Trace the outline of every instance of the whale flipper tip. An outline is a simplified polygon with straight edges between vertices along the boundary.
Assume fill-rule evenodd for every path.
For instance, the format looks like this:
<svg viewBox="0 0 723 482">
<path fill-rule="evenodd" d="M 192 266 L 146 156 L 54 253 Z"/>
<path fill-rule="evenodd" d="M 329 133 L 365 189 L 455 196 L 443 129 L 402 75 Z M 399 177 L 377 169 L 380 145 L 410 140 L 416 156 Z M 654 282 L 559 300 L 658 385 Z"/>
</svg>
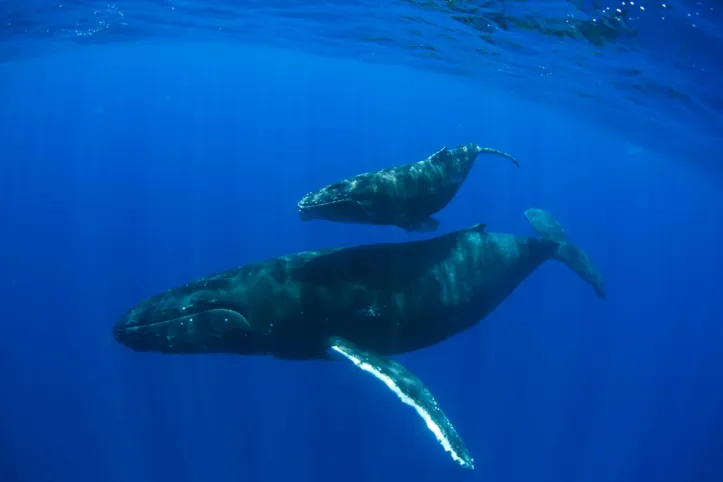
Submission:
<svg viewBox="0 0 723 482">
<path fill-rule="evenodd" d="M 343 356 L 359 368 L 371 374 L 382 382 L 399 397 L 402 402 L 413 407 L 442 447 L 460 467 L 468 469 L 474 469 L 474 461 L 453 426 L 439 406 L 431 392 L 420 379 L 400 364 L 354 344 L 348 340 L 338 337 L 331 337 L 329 341 L 329 347 L 331 351 Z"/>
</svg>

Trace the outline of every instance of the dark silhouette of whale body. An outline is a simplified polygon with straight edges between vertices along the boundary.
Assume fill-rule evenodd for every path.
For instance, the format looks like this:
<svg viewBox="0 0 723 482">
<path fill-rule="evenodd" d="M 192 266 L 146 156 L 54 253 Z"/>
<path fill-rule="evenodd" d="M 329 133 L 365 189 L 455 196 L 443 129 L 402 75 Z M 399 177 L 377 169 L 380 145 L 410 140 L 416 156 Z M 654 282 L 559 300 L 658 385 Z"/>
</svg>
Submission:
<svg viewBox="0 0 723 482">
<path fill-rule="evenodd" d="M 416 376 L 386 356 L 427 348 L 471 327 L 487 316 L 525 279 L 544 262 L 552 258 L 566 264 L 594 289 L 599 297 L 606 296 L 602 276 L 584 252 L 570 242 L 563 228 L 548 212 L 532 208 L 525 213 L 540 237 L 487 232 L 482 224 L 426 240 L 411 242 L 376 244 L 303 252 L 253 263 L 194 281 L 144 300 L 121 317 L 113 328 L 115 340 L 133 350 L 181 354 L 210 353 L 265 355 L 294 360 L 325 360 L 340 355 L 385 383 L 404 402 L 414 407 L 442 446 L 460 466 L 473 469 L 473 461 L 464 444 L 426 386 Z"/>
<path fill-rule="evenodd" d="M 429 232 L 437 230 L 439 223 L 432 215 L 446 207 L 462 186 L 479 155 L 483 153 L 494 154 L 508 158 L 519 168 L 519 162 L 512 156 L 501 151 L 472 144 L 468 144 L 451 149 L 443 148 L 421 161 L 361 174 L 330 184 L 316 191 L 307 194 L 296 204 L 301 220 L 321 219 L 338 222 L 381 225 L 395 225 L 409 232 Z"/>
</svg>

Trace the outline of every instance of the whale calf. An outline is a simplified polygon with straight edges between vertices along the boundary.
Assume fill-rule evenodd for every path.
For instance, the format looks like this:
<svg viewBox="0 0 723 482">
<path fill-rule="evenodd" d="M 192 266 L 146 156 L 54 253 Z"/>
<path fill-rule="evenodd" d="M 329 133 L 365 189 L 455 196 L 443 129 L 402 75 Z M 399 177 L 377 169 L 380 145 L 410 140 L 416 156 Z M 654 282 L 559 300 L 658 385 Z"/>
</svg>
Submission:
<svg viewBox="0 0 723 482">
<path fill-rule="evenodd" d="M 208 276 L 145 299 L 122 315 L 112 329 L 117 342 L 135 351 L 149 351 L 176 354 L 225 353 L 244 355 L 266 355 L 288 360 L 332 360 L 340 357 L 378 378 L 404 402 L 414 407 L 441 446 L 461 467 L 473 469 L 474 463 L 462 440 L 424 383 L 400 364 L 386 357 L 429 347 L 470 328 L 490 314 L 515 288 L 543 263 L 551 258 L 565 263 L 602 297 L 606 294 L 603 277 L 587 255 L 570 241 L 562 226 L 546 211 L 531 208 L 524 213 L 539 235 L 534 237 L 490 232 L 481 224 L 421 241 L 364 245 L 307 251 L 257 262 Z"/>
<path fill-rule="evenodd" d="M 395 225 L 409 232 L 431 232 L 437 230 L 439 223 L 432 215 L 444 208 L 453 198 L 461 187 L 479 155 L 483 153 L 495 154 L 508 158 L 519 168 L 519 162 L 511 155 L 495 149 L 469 144 L 450 149 L 444 147 L 424 160 L 361 174 L 330 184 L 316 191 L 307 194 L 296 204 L 300 219 L 307 221 L 318 219 L 338 222 L 381 225 Z"/>
</svg>

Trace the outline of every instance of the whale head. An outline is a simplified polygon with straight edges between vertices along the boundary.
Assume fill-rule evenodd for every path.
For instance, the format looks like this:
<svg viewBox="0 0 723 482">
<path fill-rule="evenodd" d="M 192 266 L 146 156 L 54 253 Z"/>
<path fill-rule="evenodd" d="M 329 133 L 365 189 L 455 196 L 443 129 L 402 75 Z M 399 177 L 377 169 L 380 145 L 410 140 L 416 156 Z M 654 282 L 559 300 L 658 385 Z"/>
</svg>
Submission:
<svg viewBox="0 0 723 482">
<path fill-rule="evenodd" d="M 305 194 L 297 204 L 297 210 L 301 220 L 306 221 L 317 219 L 340 222 L 365 223 L 374 221 L 374 216 L 370 210 L 371 204 L 364 200 L 359 194 L 359 190 L 355 188 L 357 184 L 352 180 L 348 180 L 331 184 L 321 189 Z"/>
<path fill-rule="evenodd" d="M 145 299 L 122 315 L 113 326 L 113 336 L 117 342 L 135 351 L 147 351 L 184 354 L 207 353 L 259 354 L 267 351 L 265 340 L 266 327 L 255 325 L 247 316 L 242 297 L 233 288 L 233 277 L 224 274 L 201 279 Z"/>
</svg>

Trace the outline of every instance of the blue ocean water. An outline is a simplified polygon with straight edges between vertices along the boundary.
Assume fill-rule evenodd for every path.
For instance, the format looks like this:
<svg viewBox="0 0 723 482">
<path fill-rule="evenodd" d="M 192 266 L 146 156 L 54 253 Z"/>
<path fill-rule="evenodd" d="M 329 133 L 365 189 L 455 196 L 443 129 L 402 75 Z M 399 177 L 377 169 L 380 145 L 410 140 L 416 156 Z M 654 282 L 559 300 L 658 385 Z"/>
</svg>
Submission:
<svg viewBox="0 0 723 482">
<path fill-rule="evenodd" d="M 723 52 L 719 5 L 712 2 L 343 2 L 52 2 L 0 1 L 0 257 L 1 317 L 0 480 L 14 482 L 343 480 L 348 481 L 719 481 L 723 479 L 722 307 L 718 304 L 723 236 L 720 156 Z M 422 159 L 442 147 L 474 142 L 510 152 L 523 164 L 519 170 L 497 157 L 480 158 L 456 198 L 439 216 L 442 233 L 484 222 L 490 230 L 533 235 L 522 211 L 540 206 L 554 213 L 605 274 L 609 294 L 603 301 L 560 263 L 547 262 L 478 326 L 438 345 L 394 358 L 427 383 L 475 458 L 476 470 L 466 472 L 453 464 L 415 414 L 380 383 L 350 364 L 217 355 L 176 356 L 128 351 L 113 340 L 110 328 L 122 313 L 143 298 L 198 277 L 254 261 L 306 249 L 427 238 L 395 228 L 299 221 L 295 207 L 300 195 L 345 176 Z"/>
</svg>

